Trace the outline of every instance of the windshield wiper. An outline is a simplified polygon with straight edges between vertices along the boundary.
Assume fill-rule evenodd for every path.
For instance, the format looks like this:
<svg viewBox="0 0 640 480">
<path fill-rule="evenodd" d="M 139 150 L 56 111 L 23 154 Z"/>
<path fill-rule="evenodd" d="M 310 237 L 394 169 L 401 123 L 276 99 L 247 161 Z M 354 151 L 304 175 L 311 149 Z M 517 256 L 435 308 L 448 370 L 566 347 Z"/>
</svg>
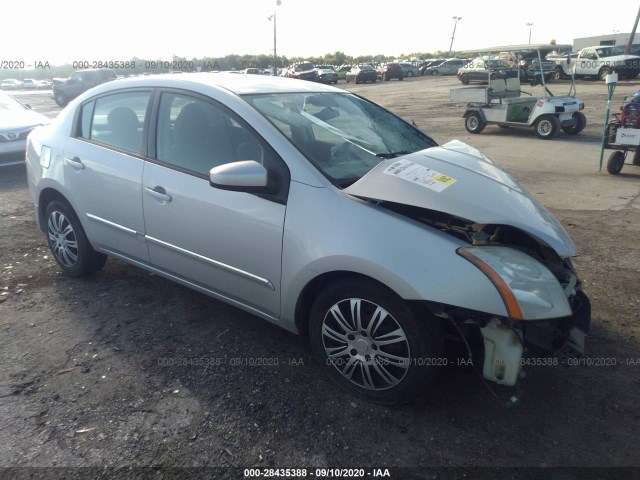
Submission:
<svg viewBox="0 0 640 480">
<path fill-rule="evenodd" d="M 400 152 L 396 152 L 380 153 L 376 154 L 377 157 L 385 159 L 389 159 L 394 158 L 398 156 L 409 154 L 411 152 L 405 151 L 398 151 Z"/>
</svg>

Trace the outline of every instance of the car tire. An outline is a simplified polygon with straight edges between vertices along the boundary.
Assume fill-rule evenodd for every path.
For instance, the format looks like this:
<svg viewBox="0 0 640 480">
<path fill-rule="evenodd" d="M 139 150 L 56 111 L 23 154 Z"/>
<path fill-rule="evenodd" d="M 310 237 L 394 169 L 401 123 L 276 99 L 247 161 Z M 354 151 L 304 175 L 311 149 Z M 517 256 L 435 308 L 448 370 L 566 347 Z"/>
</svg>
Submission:
<svg viewBox="0 0 640 480">
<path fill-rule="evenodd" d="M 611 72 L 610 68 L 606 67 L 603 67 L 599 72 L 598 76 L 600 80 L 605 81 L 606 81 L 606 76 L 610 74 Z"/>
<path fill-rule="evenodd" d="M 384 81 L 390 81 L 390 79 L 388 75 L 387 74 L 383 74 L 382 79 Z"/>
<path fill-rule="evenodd" d="M 65 274 L 76 277 L 91 275 L 101 269 L 104 265 L 107 259 L 106 255 L 95 251 L 88 240 L 81 224 L 72 208 L 66 202 L 58 201 L 51 201 L 45 211 L 45 221 L 48 245 L 55 259 Z"/>
<path fill-rule="evenodd" d="M 557 132 L 560 127 L 560 123 L 558 119 L 555 115 L 548 115 L 542 115 L 535 123 L 534 128 L 536 133 L 539 138 L 547 140 L 551 139 L 555 136 Z"/>
<path fill-rule="evenodd" d="M 474 134 L 478 134 L 482 132 L 486 126 L 486 123 L 479 112 L 473 111 L 468 114 L 465 118 L 465 127 L 468 132 Z"/>
<path fill-rule="evenodd" d="M 575 126 L 567 127 L 562 127 L 562 130 L 567 134 L 572 135 L 576 135 L 582 131 L 586 126 L 587 121 L 585 115 L 581 112 L 574 112 L 573 117 L 577 122 Z"/>
<path fill-rule="evenodd" d="M 633 165 L 640 166 L 640 150 L 635 152 L 632 161 Z"/>
<path fill-rule="evenodd" d="M 463 85 L 467 85 L 469 84 L 469 80 L 468 75 L 464 74 L 463 73 L 460 77 L 460 80 Z"/>
<path fill-rule="evenodd" d="M 412 77 L 413 75 L 413 71 L 409 70 L 408 72 L 407 70 L 406 76 L 408 77 Z"/>
<path fill-rule="evenodd" d="M 66 97 L 63 93 L 59 92 L 57 94 L 56 92 L 54 99 L 57 105 L 61 107 L 65 107 L 68 102 L 67 98 Z"/>
<path fill-rule="evenodd" d="M 432 76 L 436 76 L 438 75 L 438 71 L 436 70 L 432 70 L 431 73 Z"/>
<path fill-rule="evenodd" d="M 559 66 L 557 66 L 554 71 L 552 77 L 555 80 L 561 80 L 565 78 L 564 70 Z"/>
<path fill-rule="evenodd" d="M 365 400 L 382 405 L 394 405 L 407 402 L 423 392 L 435 379 L 438 373 L 437 360 L 443 356 L 443 335 L 441 322 L 434 317 L 418 318 L 402 298 L 386 287 L 374 281 L 357 279 L 346 279 L 329 284 L 316 298 L 310 312 L 309 336 L 313 353 L 332 381 L 349 392 Z"/>
<path fill-rule="evenodd" d="M 615 175 L 619 174 L 622 169 L 624 165 L 625 158 L 625 154 L 621 151 L 614 151 L 608 158 L 607 166 L 607 170 L 609 174 Z"/>
</svg>

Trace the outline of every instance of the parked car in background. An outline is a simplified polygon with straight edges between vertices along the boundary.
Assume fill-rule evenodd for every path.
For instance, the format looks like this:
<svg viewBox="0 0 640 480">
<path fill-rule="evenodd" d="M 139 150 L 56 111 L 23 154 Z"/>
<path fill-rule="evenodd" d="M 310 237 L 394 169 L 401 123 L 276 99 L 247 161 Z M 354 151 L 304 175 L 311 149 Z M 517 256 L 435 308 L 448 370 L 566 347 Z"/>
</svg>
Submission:
<svg viewBox="0 0 640 480">
<path fill-rule="evenodd" d="M 570 260 L 577 250 L 561 223 L 508 174 L 474 148 L 455 140 L 440 147 L 429 135 L 367 99 L 327 85 L 251 75 L 194 73 L 130 78 L 103 84 L 84 94 L 51 125 L 38 128 L 28 136 L 26 176 L 36 222 L 62 272 L 76 278 L 100 271 L 108 255 L 230 304 L 294 333 L 307 336 L 318 367 L 341 387 L 359 397 L 382 405 L 409 401 L 433 385 L 441 368 L 459 347 L 487 381 L 520 389 L 527 365 L 552 365 L 581 356 L 590 324 L 590 305 Z M 113 269 L 99 281 L 131 283 Z M 163 311 L 147 313 L 162 325 Z M 537 369 L 533 380 L 540 380 L 545 369 Z"/>
<path fill-rule="evenodd" d="M 65 106 L 71 100 L 93 87 L 109 81 L 117 79 L 117 75 L 114 69 L 100 68 L 102 69 L 89 69 L 79 70 L 75 72 L 65 81 L 58 83 L 54 82 L 53 89 L 53 96 L 56 103 L 60 106 Z"/>
<path fill-rule="evenodd" d="M 289 67 L 287 75 L 288 77 L 303 80 L 313 81 L 317 81 L 319 77 L 318 73 L 313 63 L 306 61 L 304 62 L 297 63 Z"/>
<path fill-rule="evenodd" d="M 246 74 L 261 75 L 262 73 L 260 69 L 256 68 L 246 68 L 242 73 Z"/>
<path fill-rule="evenodd" d="M 370 82 L 375 83 L 377 79 L 377 73 L 373 66 L 367 64 L 365 65 L 359 65 L 353 66 L 350 70 L 346 75 L 346 82 L 348 83 L 353 82 L 357 84 L 362 83 Z"/>
<path fill-rule="evenodd" d="M 51 89 L 53 86 L 53 82 L 49 80 L 39 80 L 38 79 L 36 88 L 39 89 L 45 90 L 47 89 Z"/>
<path fill-rule="evenodd" d="M 392 62 L 379 66 L 376 70 L 378 79 L 388 81 L 395 78 L 399 80 L 403 80 L 404 76 L 404 72 L 401 65 L 397 63 Z"/>
<path fill-rule="evenodd" d="M 398 62 L 401 67 L 403 71 L 403 76 L 407 77 L 411 77 L 419 74 L 419 70 L 417 66 L 412 63 L 408 62 Z"/>
<path fill-rule="evenodd" d="M 47 124 L 51 122 L 49 118 L 30 109 L 30 107 L 20 102 L 11 96 L 3 92 L 0 92 L 0 166 L 24 162 L 24 157 L 27 137 L 30 132 L 38 126 Z"/>
<path fill-rule="evenodd" d="M 419 67 L 419 71 L 421 75 L 425 75 L 430 73 L 426 70 L 432 66 L 437 66 L 447 60 L 448 59 L 437 59 L 433 60 L 429 60 Z"/>
<path fill-rule="evenodd" d="M 336 72 L 332 67 L 326 66 L 316 67 L 318 74 L 318 81 L 324 83 L 331 84 L 329 83 L 337 84 L 338 80 L 338 76 Z"/>
<path fill-rule="evenodd" d="M 37 81 L 33 79 L 24 79 L 22 83 L 23 83 L 23 88 L 26 89 L 36 89 L 37 87 Z"/>
<path fill-rule="evenodd" d="M 336 69 L 336 72 L 338 76 L 338 80 L 343 79 L 341 80 L 346 80 L 346 76 L 349 71 L 351 70 L 352 66 L 353 65 L 343 65 Z"/>
<path fill-rule="evenodd" d="M 434 76 L 443 75 L 456 75 L 459 69 L 465 66 L 469 61 L 468 59 L 449 59 L 444 61 L 438 65 L 433 65 L 426 68 L 425 73 L 426 74 Z"/>
<path fill-rule="evenodd" d="M 0 89 L 5 90 L 15 90 L 23 88 L 23 84 L 20 80 L 14 79 L 5 79 L 0 82 Z"/>
<path fill-rule="evenodd" d="M 488 83 L 490 79 L 497 78 L 505 78 L 507 71 L 513 71 L 517 73 L 517 69 L 510 67 L 508 63 L 503 60 L 499 59 L 476 58 L 464 66 L 458 69 L 457 75 L 462 84 L 466 85 L 472 82 Z"/>
</svg>

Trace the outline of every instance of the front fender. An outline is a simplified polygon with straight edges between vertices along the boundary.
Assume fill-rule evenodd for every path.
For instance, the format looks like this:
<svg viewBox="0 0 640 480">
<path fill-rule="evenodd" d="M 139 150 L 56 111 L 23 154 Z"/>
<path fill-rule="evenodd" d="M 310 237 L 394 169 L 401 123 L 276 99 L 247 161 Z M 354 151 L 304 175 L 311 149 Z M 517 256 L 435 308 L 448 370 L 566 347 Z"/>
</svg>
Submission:
<svg viewBox="0 0 640 480">
<path fill-rule="evenodd" d="M 503 316 L 507 314 L 503 301 L 494 286 L 484 274 L 469 262 L 455 253 L 457 248 L 468 244 L 444 233 L 401 215 L 333 188 L 316 188 L 292 182 L 287 210 L 283 242 L 282 269 L 282 323 L 291 328 L 295 323 L 295 311 L 298 300 L 306 285 L 322 275 L 333 272 L 351 272 L 371 278 L 387 286 L 405 300 L 431 301 Z"/>
</svg>

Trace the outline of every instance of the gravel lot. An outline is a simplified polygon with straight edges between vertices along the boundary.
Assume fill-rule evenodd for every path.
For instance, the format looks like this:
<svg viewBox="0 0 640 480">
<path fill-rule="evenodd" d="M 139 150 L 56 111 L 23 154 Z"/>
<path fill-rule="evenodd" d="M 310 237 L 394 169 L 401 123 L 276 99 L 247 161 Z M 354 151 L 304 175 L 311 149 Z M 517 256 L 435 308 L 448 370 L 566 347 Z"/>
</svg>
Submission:
<svg viewBox="0 0 640 480">
<path fill-rule="evenodd" d="M 0 467 L 229 467 L 204 472 L 211 478 L 242 478 L 244 468 L 390 468 L 393 478 L 476 478 L 487 473 L 499 478 L 619 478 L 640 472 L 608 468 L 630 466 L 640 468 L 640 241 L 640 167 L 627 165 L 617 177 L 598 170 L 607 91 L 602 81 L 580 81 L 577 95 L 586 103 L 587 129 L 575 138 L 560 134 L 552 141 L 538 140 L 533 131 L 488 127 L 480 136 L 466 133 L 461 116 L 465 107 L 449 101 L 449 88 L 460 86 L 455 77 L 420 78 L 344 87 L 380 103 L 430 134 L 440 143 L 456 138 L 474 145 L 516 177 L 557 216 L 575 240 L 581 255 L 574 262 L 593 304 L 592 329 L 583 365 L 574 368 L 554 367 L 530 368 L 523 403 L 509 410 L 502 405 L 510 391 L 493 386 L 494 396 L 470 367 L 449 366 L 427 396 L 411 404 L 392 409 L 368 404 L 335 388 L 312 359 L 308 342 L 246 313 L 113 259 L 92 279 L 72 279 L 61 274 L 35 224 L 23 166 L 0 168 Z M 15 95 L 36 110 L 54 117 L 59 110 L 47 91 Z M 624 96 L 640 90 L 640 81 L 620 82 L 611 107 L 617 110 Z M 187 471 L 153 470 L 148 478 L 181 478 Z M 506 472 L 450 469 L 450 467 L 519 467 Z M 607 467 L 601 470 L 532 470 L 528 467 Z M 550 84 L 553 93 L 568 91 L 568 82 Z M 32 473 L 32 469 L 0 470 L 15 475 Z M 66 470 L 66 477 L 83 471 Z M 41 470 L 53 476 L 61 471 Z M 254 365 L 270 358 L 267 366 Z"/>
</svg>

